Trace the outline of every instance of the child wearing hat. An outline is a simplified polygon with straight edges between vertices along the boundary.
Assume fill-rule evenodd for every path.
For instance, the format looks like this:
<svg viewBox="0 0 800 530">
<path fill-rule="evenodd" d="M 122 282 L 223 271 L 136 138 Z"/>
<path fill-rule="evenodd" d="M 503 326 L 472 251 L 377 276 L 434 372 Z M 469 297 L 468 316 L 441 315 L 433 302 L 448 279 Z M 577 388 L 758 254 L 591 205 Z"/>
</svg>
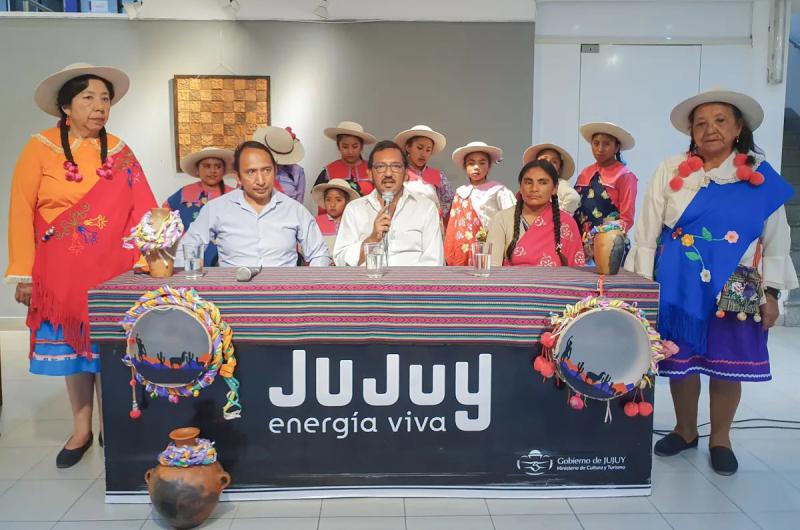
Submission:
<svg viewBox="0 0 800 530">
<path fill-rule="evenodd" d="M 315 185 L 312 191 L 312 196 L 320 209 L 325 211 L 315 218 L 332 256 L 341 217 L 348 202 L 359 197 L 358 193 L 343 179 L 333 179 L 328 182 Z"/>
<path fill-rule="evenodd" d="M 472 243 L 486 239 L 491 218 L 499 211 L 515 206 L 516 200 L 515 193 L 499 182 L 487 178 L 493 164 L 502 159 L 502 149 L 477 140 L 457 149 L 452 154 L 452 161 L 467 172 L 469 183 L 458 188 L 451 207 L 445 238 L 445 262 L 451 266 L 465 266 L 470 263 Z"/>
<path fill-rule="evenodd" d="M 233 152 L 228 149 L 208 147 L 185 156 L 180 162 L 181 171 L 199 180 L 183 187 L 167 198 L 162 207 L 179 212 L 186 231 L 198 215 L 202 207 L 209 201 L 234 189 L 225 184 L 224 176 L 232 172 Z M 204 266 L 216 266 L 218 262 L 218 254 L 217 247 L 212 243 L 207 246 L 204 257 Z"/>
<path fill-rule="evenodd" d="M 411 128 L 398 133 L 394 139 L 395 143 L 403 148 L 408 158 L 407 179 L 404 189 L 426 196 L 439 206 L 440 212 L 443 216 L 449 214 L 454 193 L 443 170 L 427 166 L 430 157 L 443 151 L 446 145 L 446 139 L 444 135 L 435 131 L 426 125 L 416 125 Z"/>
<path fill-rule="evenodd" d="M 578 177 L 575 187 L 581 198 L 580 204 L 575 213 L 576 221 L 583 237 L 587 237 L 592 228 L 613 221 L 618 221 L 627 232 L 633 227 L 638 180 L 635 174 L 628 169 L 621 156 L 621 151 L 632 149 L 636 143 L 633 136 L 623 128 L 610 122 L 591 122 L 583 125 L 580 129 L 581 135 L 590 144 L 595 162 L 583 169 Z"/>
<path fill-rule="evenodd" d="M 304 147 L 290 127 L 283 128 L 274 126 L 268 126 L 257 129 L 253 135 L 252 139 L 263 144 L 270 150 L 277 165 L 276 172 L 276 180 L 282 192 L 299 202 L 303 204 L 306 187 L 306 180 L 304 168 L 298 164 L 304 158 Z"/>
<path fill-rule="evenodd" d="M 368 194 L 374 189 L 368 170 L 367 163 L 362 157 L 363 146 L 376 143 L 376 138 L 371 134 L 367 133 L 361 125 L 355 122 L 347 121 L 342 121 L 336 127 L 324 129 L 325 136 L 335 141 L 340 154 L 340 158 L 326 165 L 315 181 L 315 186 L 333 179 L 344 179 L 361 197 Z M 326 210 L 320 209 L 318 213 L 322 214 Z"/>
</svg>

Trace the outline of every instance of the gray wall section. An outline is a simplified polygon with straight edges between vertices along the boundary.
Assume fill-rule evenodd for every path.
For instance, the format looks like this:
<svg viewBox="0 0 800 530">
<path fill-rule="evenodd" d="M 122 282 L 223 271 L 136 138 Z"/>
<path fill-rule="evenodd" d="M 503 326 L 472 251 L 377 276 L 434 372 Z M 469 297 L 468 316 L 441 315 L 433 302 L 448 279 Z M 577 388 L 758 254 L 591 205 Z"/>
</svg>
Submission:
<svg viewBox="0 0 800 530">
<path fill-rule="evenodd" d="M 79 61 L 121 67 L 133 80 L 129 94 L 113 109 L 108 129 L 129 143 L 140 160 L 159 202 L 190 179 L 175 173 L 171 82 L 174 74 L 214 74 L 271 75 L 273 125 L 292 125 L 305 145 L 306 159 L 302 162 L 311 185 L 324 164 L 337 157 L 335 145 L 322 135 L 322 130 L 344 120 L 358 121 L 379 138 L 388 138 L 417 123 L 426 123 L 447 135 L 448 148 L 432 161 L 443 168 L 456 186 L 466 181 L 463 174 L 449 159 L 453 149 L 471 140 L 482 140 L 504 148 L 507 162 L 496 167 L 491 176 L 514 187 L 522 153 L 532 136 L 533 23 L 387 23 L 323 24 L 284 22 L 239 22 L 116 21 L 0 19 L 0 65 L 3 75 L 0 114 L 5 125 L 0 133 L 0 220 L 0 264 L 7 266 L 7 213 L 11 175 L 18 155 L 30 135 L 56 122 L 33 105 L 32 94 L 40 79 L 68 64 Z M 0 288 L 0 317 L 24 315 L 23 308 L 14 302 L 12 285 Z"/>
</svg>

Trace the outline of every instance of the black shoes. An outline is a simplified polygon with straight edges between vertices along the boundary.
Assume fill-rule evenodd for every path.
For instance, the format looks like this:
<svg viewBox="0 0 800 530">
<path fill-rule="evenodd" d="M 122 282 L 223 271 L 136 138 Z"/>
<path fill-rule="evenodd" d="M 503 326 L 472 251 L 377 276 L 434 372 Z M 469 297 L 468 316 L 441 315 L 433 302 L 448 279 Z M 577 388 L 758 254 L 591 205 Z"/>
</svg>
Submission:
<svg viewBox="0 0 800 530">
<path fill-rule="evenodd" d="M 85 453 L 91 446 L 93 442 L 93 435 L 91 432 L 88 441 L 81 447 L 74 449 L 67 449 L 66 446 L 57 454 L 56 463 L 57 468 L 62 469 L 68 468 L 73 466 L 79 462 Z"/>
<path fill-rule="evenodd" d="M 674 432 L 671 432 L 656 443 L 654 447 L 654 453 L 659 456 L 667 457 L 676 455 L 684 450 L 697 447 L 699 438 L 698 436 L 691 442 L 686 442 L 681 436 Z"/>
<path fill-rule="evenodd" d="M 738 469 L 738 462 L 732 449 L 722 446 L 718 446 L 710 448 L 710 455 L 711 465 L 714 471 L 719 474 L 725 476 L 733 475 Z"/>
</svg>

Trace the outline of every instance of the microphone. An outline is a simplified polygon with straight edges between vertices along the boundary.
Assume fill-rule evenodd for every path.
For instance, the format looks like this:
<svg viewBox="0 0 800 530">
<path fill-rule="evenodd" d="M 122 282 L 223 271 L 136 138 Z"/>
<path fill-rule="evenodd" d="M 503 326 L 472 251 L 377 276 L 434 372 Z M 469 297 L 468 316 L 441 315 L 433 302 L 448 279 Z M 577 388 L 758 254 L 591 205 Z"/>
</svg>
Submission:
<svg viewBox="0 0 800 530">
<path fill-rule="evenodd" d="M 263 267 L 262 265 L 257 269 L 243 266 L 236 269 L 236 280 L 239 282 L 247 282 L 251 281 L 254 277 L 260 273 Z"/>
<path fill-rule="evenodd" d="M 386 191 L 382 194 L 382 198 L 384 202 L 384 211 L 388 211 L 390 205 L 393 200 L 394 196 L 393 192 Z M 388 262 L 388 231 L 383 237 L 383 242 L 384 252 Z"/>
</svg>

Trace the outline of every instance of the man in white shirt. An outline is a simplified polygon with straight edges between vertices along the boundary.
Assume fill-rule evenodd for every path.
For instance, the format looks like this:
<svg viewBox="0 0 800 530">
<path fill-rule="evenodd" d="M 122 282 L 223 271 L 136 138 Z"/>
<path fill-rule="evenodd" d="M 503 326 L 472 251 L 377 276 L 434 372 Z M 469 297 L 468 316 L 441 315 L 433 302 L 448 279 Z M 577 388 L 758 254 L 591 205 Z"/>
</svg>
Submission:
<svg viewBox="0 0 800 530">
<path fill-rule="evenodd" d="M 369 173 L 375 188 L 371 193 L 348 204 L 342 217 L 334 249 L 334 260 L 337 266 L 358 266 L 364 263 L 364 244 L 377 243 L 387 238 L 388 246 L 388 264 L 396 266 L 444 266 L 443 243 L 438 208 L 430 199 L 407 191 L 404 187 L 408 163 L 406 156 L 396 143 L 389 141 L 381 141 L 373 149 L 368 160 Z M 383 200 L 388 193 L 394 197 L 388 205 Z"/>
<path fill-rule="evenodd" d="M 233 167 L 241 188 L 225 194 L 207 203 L 200 211 L 197 218 L 183 237 L 181 245 L 207 243 L 214 239 L 219 250 L 219 264 L 223 267 L 273 267 L 296 266 L 298 257 L 297 249 L 299 245 L 307 262 L 312 266 L 328 266 L 331 262 L 326 243 L 314 218 L 303 205 L 274 189 L 276 174 L 276 165 L 272 154 L 264 145 L 257 142 L 249 141 L 240 145 L 235 152 Z"/>
</svg>

